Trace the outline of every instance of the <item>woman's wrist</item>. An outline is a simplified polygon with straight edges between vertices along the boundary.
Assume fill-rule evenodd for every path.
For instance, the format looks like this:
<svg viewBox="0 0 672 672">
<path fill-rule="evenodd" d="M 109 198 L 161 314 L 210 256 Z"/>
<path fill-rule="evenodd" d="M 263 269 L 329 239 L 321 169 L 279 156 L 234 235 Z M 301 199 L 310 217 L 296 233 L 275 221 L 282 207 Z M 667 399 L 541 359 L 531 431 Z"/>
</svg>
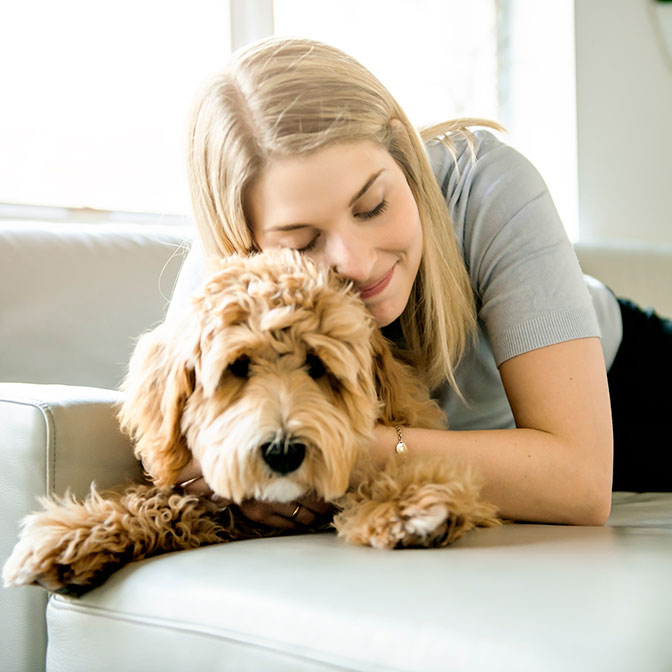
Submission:
<svg viewBox="0 0 672 672">
<path fill-rule="evenodd" d="M 397 442 L 395 446 L 395 453 L 399 455 L 404 455 L 408 452 L 408 448 L 404 440 L 402 430 L 402 426 L 398 425 L 394 427 L 397 434 Z"/>
<path fill-rule="evenodd" d="M 400 440 L 399 434 L 396 427 L 384 425 L 377 425 L 374 431 L 374 439 L 371 448 L 371 457 L 375 465 L 382 468 L 389 459 L 399 452 L 406 452 L 408 449 L 408 444 L 406 440 L 406 435 L 405 428 L 400 427 L 401 435 L 401 440 L 406 450 L 397 450 Z"/>
</svg>

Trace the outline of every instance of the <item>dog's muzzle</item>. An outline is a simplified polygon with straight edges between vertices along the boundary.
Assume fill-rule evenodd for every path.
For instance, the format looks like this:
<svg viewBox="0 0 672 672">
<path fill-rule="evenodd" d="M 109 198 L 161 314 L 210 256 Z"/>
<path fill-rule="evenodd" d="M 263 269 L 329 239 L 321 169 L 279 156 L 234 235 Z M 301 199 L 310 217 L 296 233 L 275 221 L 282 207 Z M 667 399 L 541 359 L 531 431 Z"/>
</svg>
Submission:
<svg viewBox="0 0 672 672">
<path fill-rule="evenodd" d="M 298 441 L 292 440 L 290 437 L 282 436 L 275 439 L 271 442 L 264 443 L 261 447 L 262 456 L 267 465 L 275 472 L 284 475 L 297 470 L 302 463 L 305 457 L 306 448 L 304 444 Z"/>
</svg>

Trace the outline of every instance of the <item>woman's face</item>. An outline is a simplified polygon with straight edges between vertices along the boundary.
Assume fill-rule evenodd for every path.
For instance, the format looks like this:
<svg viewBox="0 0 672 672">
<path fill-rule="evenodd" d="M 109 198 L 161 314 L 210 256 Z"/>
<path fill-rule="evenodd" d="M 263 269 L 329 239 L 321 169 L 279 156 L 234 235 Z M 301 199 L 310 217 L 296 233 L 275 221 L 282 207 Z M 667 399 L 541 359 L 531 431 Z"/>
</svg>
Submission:
<svg viewBox="0 0 672 672">
<path fill-rule="evenodd" d="M 286 247 L 299 250 L 319 262 L 327 265 L 351 280 L 380 327 L 385 326 L 401 315 L 407 303 L 421 261 L 423 238 L 417 205 L 403 172 L 388 152 L 371 141 L 332 145 L 303 157 L 280 158 L 271 162 L 250 189 L 246 205 L 253 235 L 259 248 Z"/>
</svg>

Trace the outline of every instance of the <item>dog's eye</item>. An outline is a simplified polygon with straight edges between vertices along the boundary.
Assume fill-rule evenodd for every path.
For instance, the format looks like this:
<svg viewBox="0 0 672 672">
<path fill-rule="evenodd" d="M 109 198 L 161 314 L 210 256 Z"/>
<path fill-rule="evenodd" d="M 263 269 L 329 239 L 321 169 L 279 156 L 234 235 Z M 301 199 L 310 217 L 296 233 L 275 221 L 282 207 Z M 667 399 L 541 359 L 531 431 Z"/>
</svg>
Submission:
<svg viewBox="0 0 672 672">
<path fill-rule="evenodd" d="M 246 379 L 249 375 L 250 359 L 246 356 L 241 356 L 229 365 L 229 369 L 232 374 L 236 377 Z"/>
<path fill-rule="evenodd" d="M 321 359 L 315 354 L 309 353 L 306 358 L 306 364 L 308 368 L 308 373 L 310 377 L 314 379 L 318 379 L 325 375 L 326 369 Z"/>
</svg>

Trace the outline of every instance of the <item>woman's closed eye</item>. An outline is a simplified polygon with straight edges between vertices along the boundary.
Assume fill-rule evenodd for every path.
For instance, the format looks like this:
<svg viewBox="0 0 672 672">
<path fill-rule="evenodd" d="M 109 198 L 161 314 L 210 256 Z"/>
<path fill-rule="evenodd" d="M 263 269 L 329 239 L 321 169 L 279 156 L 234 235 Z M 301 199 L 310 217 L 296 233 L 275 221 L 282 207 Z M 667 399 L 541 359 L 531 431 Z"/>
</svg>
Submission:
<svg viewBox="0 0 672 672">
<path fill-rule="evenodd" d="M 371 210 L 363 212 L 357 213 L 356 212 L 355 216 L 362 219 L 371 219 L 376 217 L 380 215 L 387 210 L 388 205 L 388 201 L 384 198 L 376 207 Z"/>
<path fill-rule="evenodd" d="M 387 200 L 383 199 L 375 208 L 367 211 L 355 213 L 354 216 L 360 219 L 369 220 L 379 216 L 387 210 L 389 204 Z M 307 253 L 313 251 L 316 247 L 323 233 L 319 232 L 304 246 L 296 249 L 301 253 Z"/>
<path fill-rule="evenodd" d="M 306 253 L 311 251 L 315 249 L 320 238 L 321 234 L 318 233 L 308 244 L 301 248 L 297 248 L 297 251 L 301 253 Z"/>
</svg>

